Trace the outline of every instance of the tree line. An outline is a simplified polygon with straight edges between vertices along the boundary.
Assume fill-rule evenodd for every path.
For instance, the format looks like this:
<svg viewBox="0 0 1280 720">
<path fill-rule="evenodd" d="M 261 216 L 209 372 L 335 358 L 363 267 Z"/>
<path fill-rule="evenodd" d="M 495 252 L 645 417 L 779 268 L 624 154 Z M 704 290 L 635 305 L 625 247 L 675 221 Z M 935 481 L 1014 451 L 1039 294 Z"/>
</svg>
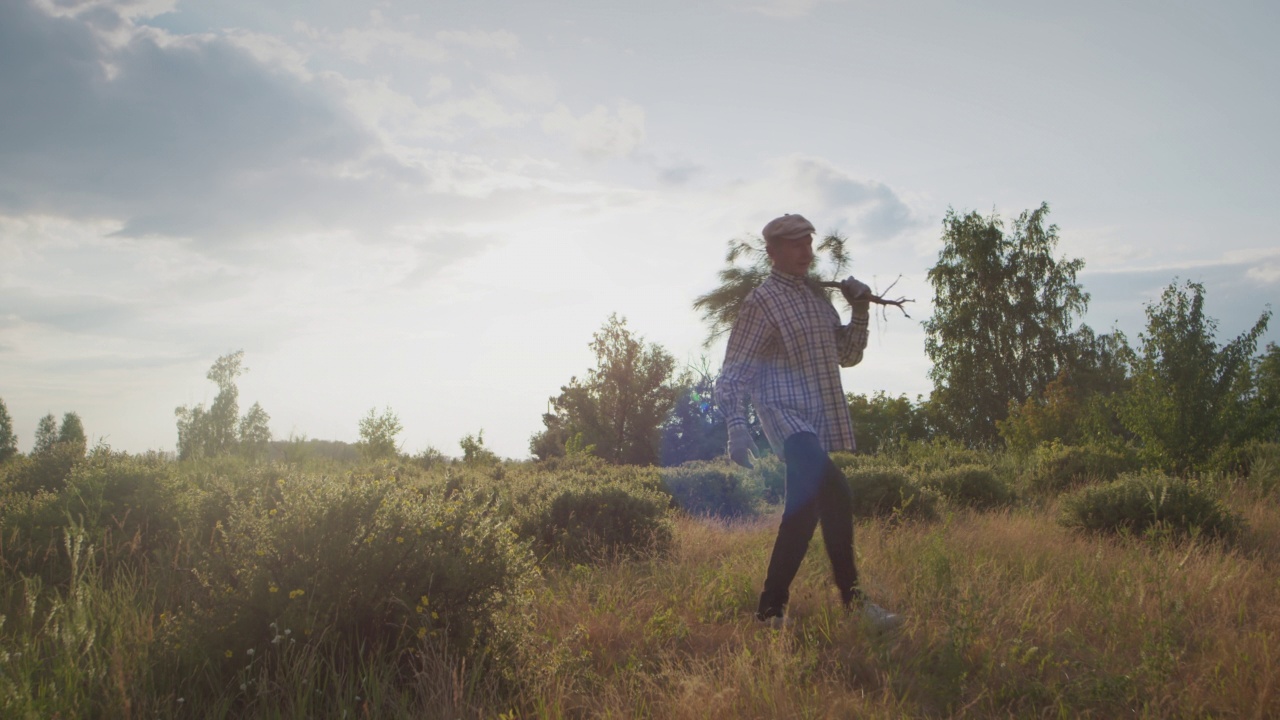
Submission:
<svg viewBox="0 0 1280 720">
<path fill-rule="evenodd" d="M 1134 447 L 1148 464 L 1177 471 L 1229 463 L 1251 443 L 1280 441 L 1280 349 L 1273 343 L 1257 350 L 1272 313 L 1265 309 L 1247 331 L 1220 344 L 1215 320 L 1204 313 L 1204 285 L 1174 278 L 1159 299 L 1146 305 L 1146 327 L 1132 344 L 1120 330 L 1100 334 L 1079 321 L 1091 298 L 1077 279 L 1085 260 L 1057 257 L 1058 227 L 1048 223 L 1049 205 L 1042 204 L 1007 223 L 999 216 L 949 210 L 942 223 L 942 248 L 927 276 L 934 292 L 933 315 L 923 322 L 933 390 L 925 397 L 849 393 L 848 403 L 862 452 L 876 452 L 905 442 L 946 439 L 968 446 L 1026 451 L 1048 442 Z M 670 352 L 634 333 L 616 313 L 590 339 L 596 365 L 570 380 L 549 401 L 542 428 L 530 438 L 529 450 L 537 460 L 587 452 L 614 464 L 671 465 L 717 457 L 724 452 L 726 432 L 714 403 L 714 374 L 708 362 L 679 370 Z M 179 460 L 235 454 L 261 458 L 274 446 L 267 412 L 256 402 L 241 416 L 236 379 L 245 372 L 242 350 L 219 357 L 205 376 L 219 388 L 211 404 L 176 407 Z M 730 329 L 744 298 L 769 275 L 769 262 L 760 237 L 731 240 L 717 286 L 693 302 L 708 328 L 707 346 Z M 79 415 L 71 412 L 58 424 L 53 414 L 40 419 L 31 456 L 50 466 L 33 474 L 32 482 L 85 454 L 87 442 Z M 399 455 L 400 420 L 388 407 L 360 420 L 359 454 L 372 461 Z M 818 241 L 813 291 L 828 294 L 816 282 L 843 272 L 849 261 L 844 238 L 834 233 Z M 0 463 L 19 455 L 10 415 L 0 398 Z M 497 460 L 484 444 L 482 431 L 460 441 L 466 463 Z M 429 464 L 445 457 L 430 447 L 419 459 Z M 749 410 L 757 440 L 764 437 Z"/>
<path fill-rule="evenodd" d="M 873 452 L 901 442 L 944 438 L 969 446 L 1025 451 L 1047 442 L 1134 447 L 1148 464 L 1177 471 L 1232 462 L 1249 443 L 1280 441 L 1280 350 L 1273 342 L 1260 352 L 1257 347 L 1271 316 L 1265 309 L 1246 332 L 1219 344 L 1216 321 L 1204 313 L 1204 285 L 1174 278 L 1159 299 L 1146 305 L 1147 325 L 1134 344 L 1119 330 L 1100 334 L 1079 321 L 1091 298 L 1077 279 L 1085 260 L 1057 257 L 1058 227 L 1047 222 L 1050 207 L 1044 203 L 1007 223 L 999 216 L 949 211 L 942 222 L 942 249 L 927 277 L 934 291 L 934 313 L 924 324 L 933 390 L 927 398 L 849 393 L 848 402 L 862 452 Z M 542 430 L 531 438 L 530 451 L 540 459 L 586 450 L 615 463 L 674 464 L 723 454 L 725 427 L 713 408 L 713 374 L 705 367 L 674 374 L 675 360 L 659 345 L 646 343 L 614 315 L 593 338 L 597 364 L 582 380 L 574 376 L 549 403 Z M 730 329 L 745 296 L 769 275 L 762 239 L 731 240 L 719 285 L 694 301 L 709 330 L 708 345 Z M 819 241 L 812 281 L 837 276 L 849 263 L 844 238 L 833 234 Z"/>
</svg>

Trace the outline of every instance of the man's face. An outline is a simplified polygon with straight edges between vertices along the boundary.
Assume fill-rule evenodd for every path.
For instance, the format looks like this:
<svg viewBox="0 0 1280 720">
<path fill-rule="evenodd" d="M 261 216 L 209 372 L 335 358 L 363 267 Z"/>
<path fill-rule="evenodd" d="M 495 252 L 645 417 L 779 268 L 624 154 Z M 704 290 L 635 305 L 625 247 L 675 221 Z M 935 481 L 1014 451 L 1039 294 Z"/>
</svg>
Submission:
<svg viewBox="0 0 1280 720">
<path fill-rule="evenodd" d="M 805 276 L 814 260 L 814 254 L 812 246 L 812 235 L 805 235 L 804 237 L 779 240 L 767 246 L 767 252 L 775 268 L 790 275 Z"/>
</svg>

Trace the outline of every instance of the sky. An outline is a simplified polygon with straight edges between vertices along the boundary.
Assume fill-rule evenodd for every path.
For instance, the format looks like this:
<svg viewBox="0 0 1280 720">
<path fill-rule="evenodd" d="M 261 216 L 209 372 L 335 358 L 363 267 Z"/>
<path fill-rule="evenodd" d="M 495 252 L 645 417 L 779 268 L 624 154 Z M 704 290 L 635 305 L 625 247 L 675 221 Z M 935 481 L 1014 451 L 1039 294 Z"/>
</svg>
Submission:
<svg viewBox="0 0 1280 720">
<path fill-rule="evenodd" d="M 1147 304 L 1174 280 L 1201 282 L 1222 343 L 1244 331 L 1280 298 L 1280 234 L 1272 221 L 1280 184 L 1280 6 L 1272 2 L 1079 2 L 1069 3 L 818 0 L 495 1 L 491 0 L 0 0 L 0 391 L 25 452 L 42 415 L 78 412 L 91 440 L 130 452 L 175 449 L 175 407 L 210 403 L 218 390 L 204 375 L 219 356 L 242 349 L 247 372 L 238 379 L 241 409 L 260 402 L 276 437 L 357 441 L 360 417 L 389 408 L 401 419 L 404 452 L 433 448 L 457 456 L 459 439 L 478 432 L 499 456 L 522 458 L 551 396 L 592 367 L 591 336 L 616 312 L 632 332 L 667 349 L 684 366 L 722 360 L 723 344 L 710 346 L 692 299 L 714 287 L 728 241 L 756 235 L 770 218 L 793 211 L 848 239 L 856 277 L 914 300 L 910 320 L 893 311 L 876 317 L 864 362 L 842 373 L 847 392 L 927 395 L 931 387 L 921 322 L 931 313 L 927 271 L 936 261 L 947 210 L 1013 218 L 1047 201 L 1064 256 L 1086 260 L 1079 279 L 1092 298 L 1085 323 L 1138 338 Z M 1280 340 L 1276 321 L 1263 342 Z"/>
</svg>

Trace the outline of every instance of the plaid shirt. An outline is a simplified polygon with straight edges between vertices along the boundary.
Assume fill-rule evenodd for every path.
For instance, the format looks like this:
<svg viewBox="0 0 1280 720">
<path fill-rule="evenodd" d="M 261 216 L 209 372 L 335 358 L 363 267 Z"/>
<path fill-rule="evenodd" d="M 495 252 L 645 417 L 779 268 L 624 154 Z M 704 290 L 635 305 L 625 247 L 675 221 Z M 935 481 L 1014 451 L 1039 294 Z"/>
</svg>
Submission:
<svg viewBox="0 0 1280 720">
<path fill-rule="evenodd" d="M 868 340 L 868 314 L 855 312 L 848 325 L 842 325 L 837 311 L 820 291 L 808 285 L 805 279 L 776 270 L 746 298 L 730 335 L 723 367 L 716 385 L 716 404 L 730 428 L 747 425 L 742 401 L 749 394 L 770 444 L 781 458 L 784 440 L 797 432 L 813 432 L 827 451 L 855 450 L 856 442 L 838 368 L 859 364 Z"/>
</svg>

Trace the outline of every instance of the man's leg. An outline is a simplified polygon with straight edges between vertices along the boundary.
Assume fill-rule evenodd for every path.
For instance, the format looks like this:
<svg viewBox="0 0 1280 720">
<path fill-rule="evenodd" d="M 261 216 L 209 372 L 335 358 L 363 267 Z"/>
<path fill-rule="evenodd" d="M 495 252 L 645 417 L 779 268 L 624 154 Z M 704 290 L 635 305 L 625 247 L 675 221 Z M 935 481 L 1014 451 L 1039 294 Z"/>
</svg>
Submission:
<svg viewBox="0 0 1280 720">
<path fill-rule="evenodd" d="M 830 463 L 813 433 L 798 433 L 786 439 L 784 446 L 786 461 L 786 494 L 783 516 L 775 542 L 757 612 L 757 619 L 781 616 L 789 599 L 789 587 L 800 566 L 819 519 L 818 498 L 825 463 Z"/>
<path fill-rule="evenodd" d="M 844 604 L 861 600 L 854 550 L 854 531 L 852 493 L 847 479 L 828 457 L 819 497 L 818 506 L 824 541 L 832 567 L 834 579 Z"/>
</svg>

